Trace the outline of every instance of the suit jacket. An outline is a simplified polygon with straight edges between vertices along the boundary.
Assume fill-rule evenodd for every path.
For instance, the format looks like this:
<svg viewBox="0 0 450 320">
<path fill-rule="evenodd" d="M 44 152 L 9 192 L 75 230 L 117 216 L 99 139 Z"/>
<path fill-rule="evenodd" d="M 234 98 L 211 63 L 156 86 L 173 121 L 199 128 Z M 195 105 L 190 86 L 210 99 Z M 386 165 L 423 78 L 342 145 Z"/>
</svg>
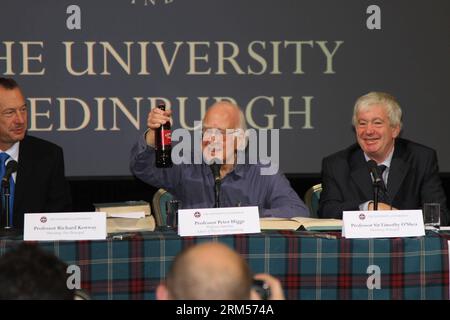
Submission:
<svg viewBox="0 0 450 320">
<path fill-rule="evenodd" d="M 14 197 L 13 225 L 17 228 L 22 231 L 24 220 L 24 213 L 54 212 L 71 211 L 71 198 L 69 185 L 65 178 L 63 151 L 59 146 L 41 139 L 27 135 L 20 143 L 19 148 L 19 155 Z"/>
<path fill-rule="evenodd" d="M 423 203 L 432 202 L 439 202 L 441 206 L 441 224 L 445 225 L 449 222 L 446 198 L 439 175 L 439 171 L 436 153 L 433 149 L 401 138 L 397 138 L 389 171 L 387 186 L 387 193 L 390 199 L 392 206 L 398 209 L 420 209 Z M 362 150 L 357 143 L 348 148 L 325 158 L 322 163 L 322 192 L 320 197 L 319 216 L 325 218 L 342 218 L 342 211 L 359 210 L 360 204 L 373 199 L 372 179 Z"/>
</svg>

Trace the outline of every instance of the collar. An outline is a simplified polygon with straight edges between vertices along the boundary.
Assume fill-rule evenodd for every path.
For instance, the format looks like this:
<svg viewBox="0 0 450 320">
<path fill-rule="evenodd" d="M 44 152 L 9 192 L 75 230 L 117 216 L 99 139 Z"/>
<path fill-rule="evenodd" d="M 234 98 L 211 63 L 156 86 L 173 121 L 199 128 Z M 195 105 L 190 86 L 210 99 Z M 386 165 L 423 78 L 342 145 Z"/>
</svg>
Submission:
<svg viewBox="0 0 450 320">
<path fill-rule="evenodd" d="M 391 151 L 387 157 L 383 162 L 378 164 L 379 165 L 384 165 L 388 168 L 390 168 L 391 163 L 393 156 L 395 148 L 395 144 Z M 365 153 L 364 154 L 364 155 L 366 162 L 372 159 Z"/>
<path fill-rule="evenodd" d="M 245 174 L 247 171 L 246 169 L 245 171 L 246 165 L 247 164 L 236 164 L 234 168 L 230 173 L 233 173 L 238 176 L 242 178 Z"/>
<path fill-rule="evenodd" d="M 0 150 L 0 152 L 6 152 L 10 157 L 11 158 L 6 161 L 8 162 L 12 159 L 18 162 L 19 154 L 19 149 L 20 141 L 19 141 L 15 143 L 8 149 L 6 150 Z"/>
<path fill-rule="evenodd" d="M 242 178 L 244 177 L 246 172 L 247 172 L 246 168 L 247 164 L 236 164 L 232 170 L 227 174 L 227 176 L 231 175 L 235 175 L 240 177 Z M 206 169 L 205 170 L 207 171 L 207 175 L 211 175 L 212 177 L 212 172 L 210 168 L 209 169 L 209 165 L 203 162 L 202 166 L 203 165 Z"/>
</svg>

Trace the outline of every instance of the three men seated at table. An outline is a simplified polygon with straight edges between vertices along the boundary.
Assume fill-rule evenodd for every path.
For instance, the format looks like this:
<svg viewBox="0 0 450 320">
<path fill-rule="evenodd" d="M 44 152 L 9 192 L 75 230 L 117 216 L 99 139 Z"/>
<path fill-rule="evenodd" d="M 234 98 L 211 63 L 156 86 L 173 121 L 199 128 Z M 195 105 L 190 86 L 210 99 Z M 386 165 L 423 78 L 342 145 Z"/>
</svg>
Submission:
<svg viewBox="0 0 450 320">
<path fill-rule="evenodd" d="M 373 210 L 373 195 L 372 178 L 366 161 L 373 160 L 385 169 L 380 174 L 387 189 L 382 193 L 378 209 L 419 209 L 425 203 L 436 202 L 441 204 L 441 225 L 446 225 L 450 222 L 446 199 L 440 178 L 436 152 L 430 148 L 399 137 L 402 126 L 402 111 L 394 96 L 381 92 L 371 92 L 357 99 L 354 107 L 353 122 L 357 142 L 346 149 L 324 158 L 322 164 L 322 190 L 318 215 L 323 218 L 341 218 L 344 210 Z M 23 213 L 30 212 L 69 211 L 71 203 L 69 187 L 64 177 L 63 149 L 51 143 L 26 135 L 27 123 L 27 108 L 25 99 L 16 81 L 0 77 L 0 149 L 8 154 L 6 161 L 18 160 L 17 174 L 12 174 L 13 213 L 12 219 L 16 227 L 23 228 Z M 245 143 L 238 141 L 227 149 L 228 130 L 244 132 L 246 128 L 245 117 L 239 107 L 227 101 L 220 101 L 211 106 L 206 113 L 202 124 L 204 129 L 226 133 L 221 135 L 203 134 L 202 150 L 213 147 L 215 157 L 224 161 L 220 168 L 222 206 L 259 206 L 261 217 L 280 217 L 309 216 L 309 210 L 293 189 L 284 175 L 278 172 L 272 175 L 261 175 L 261 165 L 236 164 L 236 156 L 239 148 L 245 148 Z M 180 200 L 184 208 L 214 207 L 214 177 L 208 165 L 184 164 L 176 165 L 171 168 L 159 169 L 155 167 L 155 130 L 170 119 L 171 111 L 165 111 L 155 108 L 149 114 L 147 122 L 148 130 L 133 147 L 130 166 L 133 173 L 140 179 L 158 188 L 165 188 Z M 222 149 L 215 145 L 220 136 L 223 140 Z"/>
</svg>

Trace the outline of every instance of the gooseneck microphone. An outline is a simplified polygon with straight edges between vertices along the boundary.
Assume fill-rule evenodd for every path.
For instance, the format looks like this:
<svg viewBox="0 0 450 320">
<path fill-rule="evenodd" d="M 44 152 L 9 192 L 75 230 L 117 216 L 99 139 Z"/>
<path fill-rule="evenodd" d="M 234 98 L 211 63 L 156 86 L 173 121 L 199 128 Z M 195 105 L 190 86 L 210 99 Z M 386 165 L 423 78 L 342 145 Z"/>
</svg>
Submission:
<svg viewBox="0 0 450 320">
<path fill-rule="evenodd" d="M 379 193 L 380 189 L 387 197 L 387 191 L 386 186 L 382 177 L 379 171 L 378 170 L 378 166 L 375 160 L 369 160 L 367 163 L 368 167 L 373 179 L 373 190 L 374 206 L 374 210 L 378 210 L 379 197 Z"/>
<path fill-rule="evenodd" d="M 214 177 L 214 181 L 215 185 L 214 184 L 215 202 L 215 208 L 219 208 L 220 206 L 220 193 L 221 183 L 220 170 L 222 165 L 218 163 L 214 160 L 212 164 L 210 164 L 210 168 L 212 172 Z"/>
<path fill-rule="evenodd" d="M 4 176 L 2 179 L 2 185 L 9 184 L 9 181 L 12 174 L 17 171 L 18 163 L 14 160 L 12 160 L 7 163 Z"/>
<path fill-rule="evenodd" d="M 2 204 L 3 202 L 2 211 L 2 216 L 1 220 L 5 219 L 5 224 L 3 228 L 5 232 L 13 230 L 12 219 L 12 209 L 10 205 L 10 199 L 11 195 L 10 191 L 10 179 L 12 174 L 17 171 L 18 163 L 14 160 L 12 160 L 7 163 L 5 170 L 5 173 L 2 179 L 1 185 L 2 195 Z"/>
<path fill-rule="evenodd" d="M 373 160 L 369 160 L 367 163 L 371 174 L 373 179 L 373 183 L 379 185 L 384 191 L 386 188 L 383 180 L 378 170 L 378 166 L 376 162 Z"/>
</svg>

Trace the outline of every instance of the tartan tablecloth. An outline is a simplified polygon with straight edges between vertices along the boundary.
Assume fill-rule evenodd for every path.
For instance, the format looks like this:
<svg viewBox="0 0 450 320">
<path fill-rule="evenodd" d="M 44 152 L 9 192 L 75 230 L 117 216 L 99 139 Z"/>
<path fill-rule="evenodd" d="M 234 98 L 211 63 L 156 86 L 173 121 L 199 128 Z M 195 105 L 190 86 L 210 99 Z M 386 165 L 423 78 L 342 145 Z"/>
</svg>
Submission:
<svg viewBox="0 0 450 320">
<path fill-rule="evenodd" d="M 184 248 L 193 244 L 206 241 L 220 241 L 232 247 L 245 257 L 254 273 L 266 272 L 280 278 L 288 299 L 449 299 L 449 264 L 447 239 L 435 234 L 429 234 L 425 237 L 380 239 L 330 239 L 313 236 L 304 232 L 285 231 L 246 235 L 180 238 L 174 232 L 153 232 L 137 234 L 122 240 L 38 242 L 40 246 L 58 256 L 67 263 L 79 265 L 81 272 L 81 287 L 90 294 L 93 299 L 154 299 L 156 286 L 165 277 L 174 256 Z M 0 240 L 0 255 L 20 242 L 19 240 Z M 375 283 L 372 278 L 377 275 L 380 286 L 368 288 L 368 279 L 371 275 L 370 283 Z M 372 270 L 380 271 L 375 276 Z"/>
</svg>

